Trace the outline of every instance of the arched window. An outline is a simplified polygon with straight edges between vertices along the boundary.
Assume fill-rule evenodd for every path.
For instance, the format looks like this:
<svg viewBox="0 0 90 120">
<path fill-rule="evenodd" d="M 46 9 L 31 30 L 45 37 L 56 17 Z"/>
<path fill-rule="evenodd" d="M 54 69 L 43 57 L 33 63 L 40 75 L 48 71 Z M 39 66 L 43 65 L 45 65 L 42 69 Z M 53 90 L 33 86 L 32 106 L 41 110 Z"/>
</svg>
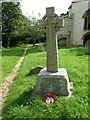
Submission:
<svg viewBox="0 0 90 120">
<path fill-rule="evenodd" d="M 89 9 L 83 14 L 84 22 L 84 30 L 90 30 L 90 9 Z"/>
<path fill-rule="evenodd" d="M 90 16 L 86 17 L 84 19 L 84 30 L 90 30 Z"/>
<path fill-rule="evenodd" d="M 88 16 L 88 30 L 90 30 L 90 16 Z"/>
<path fill-rule="evenodd" d="M 85 17 L 84 20 L 84 30 L 88 29 L 87 28 L 87 17 Z"/>
</svg>

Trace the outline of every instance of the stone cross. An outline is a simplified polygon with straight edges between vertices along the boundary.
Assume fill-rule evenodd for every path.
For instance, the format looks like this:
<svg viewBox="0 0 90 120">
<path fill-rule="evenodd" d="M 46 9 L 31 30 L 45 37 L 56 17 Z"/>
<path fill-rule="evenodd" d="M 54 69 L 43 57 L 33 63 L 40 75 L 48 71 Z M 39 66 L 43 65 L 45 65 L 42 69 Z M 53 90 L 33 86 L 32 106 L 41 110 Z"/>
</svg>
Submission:
<svg viewBox="0 0 90 120">
<path fill-rule="evenodd" d="M 60 22 L 58 15 L 54 13 L 54 7 L 49 7 L 47 8 L 46 9 L 46 14 L 43 18 L 43 23 L 46 29 L 46 33 L 47 45 L 47 51 L 46 49 L 47 53 L 47 72 L 58 72 L 58 51 L 57 38 L 56 33 L 59 29 L 60 24 L 59 20 Z"/>
<path fill-rule="evenodd" d="M 64 68 L 58 68 L 58 48 L 56 36 L 56 32 L 57 32 L 60 26 L 59 21 L 60 21 L 58 15 L 57 16 L 54 12 L 54 8 L 52 7 L 48 7 L 50 8 L 46 8 L 46 14 L 43 18 L 43 22 L 46 29 L 47 45 L 47 69 L 45 68 L 40 71 L 37 77 L 36 85 L 32 94 L 32 98 L 33 97 L 40 95 L 43 95 L 47 93 L 54 93 L 59 96 L 59 95 L 62 96 L 66 96 L 70 95 L 69 82 L 66 69 Z"/>
</svg>

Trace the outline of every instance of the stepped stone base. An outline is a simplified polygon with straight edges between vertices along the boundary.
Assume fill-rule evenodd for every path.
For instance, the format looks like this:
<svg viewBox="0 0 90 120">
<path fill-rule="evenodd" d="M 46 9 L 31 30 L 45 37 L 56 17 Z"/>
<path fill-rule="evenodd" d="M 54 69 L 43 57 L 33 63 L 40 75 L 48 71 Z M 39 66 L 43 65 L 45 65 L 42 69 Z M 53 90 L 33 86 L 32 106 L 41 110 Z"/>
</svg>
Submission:
<svg viewBox="0 0 90 120">
<path fill-rule="evenodd" d="M 42 69 L 38 75 L 35 88 L 32 94 L 32 97 L 39 95 L 42 95 L 46 93 L 52 92 L 56 94 L 58 96 L 69 96 L 70 92 L 69 88 L 70 88 L 69 82 L 66 69 L 64 68 L 60 68 L 59 67 L 58 72 L 54 73 L 48 72 L 47 71 L 45 67 L 44 69 Z"/>
</svg>

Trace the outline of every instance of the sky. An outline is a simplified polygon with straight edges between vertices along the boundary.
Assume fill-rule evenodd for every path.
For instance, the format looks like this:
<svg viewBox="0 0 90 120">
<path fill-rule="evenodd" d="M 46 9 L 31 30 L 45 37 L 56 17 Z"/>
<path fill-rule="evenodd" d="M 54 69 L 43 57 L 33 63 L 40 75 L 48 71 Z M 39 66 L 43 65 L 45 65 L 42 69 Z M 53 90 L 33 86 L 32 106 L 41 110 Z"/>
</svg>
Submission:
<svg viewBox="0 0 90 120">
<path fill-rule="evenodd" d="M 68 9 L 68 8 L 71 4 L 72 0 L 22 0 L 21 5 L 21 9 L 23 14 L 27 16 L 28 15 L 32 15 L 39 19 L 40 18 L 42 18 L 46 13 L 46 7 L 54 7 L 55 11 L 55 13 L 59 15 L 60 17 L 60 14 L 65 13 L 67 13 Z"/>
</svg>

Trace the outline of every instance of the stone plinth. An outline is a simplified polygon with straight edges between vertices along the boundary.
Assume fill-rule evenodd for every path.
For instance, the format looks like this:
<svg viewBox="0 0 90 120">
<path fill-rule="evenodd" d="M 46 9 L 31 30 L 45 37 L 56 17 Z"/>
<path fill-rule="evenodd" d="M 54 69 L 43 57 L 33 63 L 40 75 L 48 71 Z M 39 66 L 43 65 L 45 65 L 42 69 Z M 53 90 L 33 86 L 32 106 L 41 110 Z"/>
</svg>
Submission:
<svg viewBox="0 0 90 120">
<path fill-rule="evenodd" d="M 37 94 L 35 95 L 41 95 L 47 93 L 52 92 L 59 96 L 69 96 L 70 91 L 69 88 L 69 82 L 66 69 L 62 68 L 60 68 L 59 67 L 58 72 L 54 73 L 48 72 L 47 71 L 46 68 L 42 69 L 38 75 L 36 84 L 33 95 Z"/>
</svg>

